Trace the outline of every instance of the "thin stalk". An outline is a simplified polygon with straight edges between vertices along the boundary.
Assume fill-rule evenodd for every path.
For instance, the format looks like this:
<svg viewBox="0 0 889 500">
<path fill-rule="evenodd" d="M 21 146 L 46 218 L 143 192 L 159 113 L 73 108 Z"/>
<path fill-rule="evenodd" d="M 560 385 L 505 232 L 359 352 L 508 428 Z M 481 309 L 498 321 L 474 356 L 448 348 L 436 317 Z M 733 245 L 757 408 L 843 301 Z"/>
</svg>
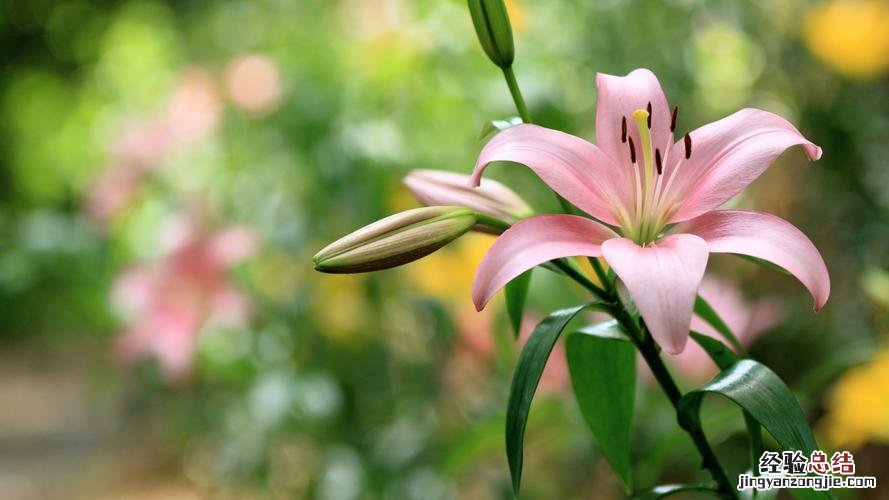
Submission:
<svg viewBox="0 0 889 500">
<path fill-rule="evenodd" d="M 524 123 L 532 123 L 530 117 L 529 113 L 511 65 L 507 67 L 502 68 L 503 73 L 519 115 Z"/>
<path fill-rule="evenodd" d="M 673 406 L 678 412 L 678 403 L 682 396 L 681 392 L 661 359 L 658 347 L 646 325 L 640 325 L 631 318 L 624 305 L 619 301 L 612 310 L 612 314 L 627 332 L 648 365 L 653 375 Z M 702 466 L 708 470 L 716 483 L 719 493 L 726 498 L 735 499 L 736 495 L 731 483 L 701 429 L 686 430 L 693 442 L 702 460 Z"/>
<path fill-rule="evenodd" d="M 678 410 L 677 404 L 682 396 L 672 377 L 667 370 L 658 352 L 658 347 L 645 327 L 642 332 L 644 336 L 641 342 L 636 344 L 655 378 L 675 408 Z M 733 487 L 701 429 L 699 427 L 693 430 L 687 430 L 702 459 L 702 466 L 708 469 L 715 482 L 720 493 L 727 498 L 736 498 Z"/>
<path fill-rule="evenodd" d="M 511 65 L 502 70 L 516 108 L 523 123 L 532 123 L 530 115 L 513 70 Z M 569 214 L 573 213 L 571 204 L 559 194 L 553 191 L 564 213 Z"/>
<path fill-rule="evenodd" d="M 511 227 L 511 224 L 503 220 L 480 212 L 476 212 L 476 215 L 478 223 L 484 226 L 500 231 L 501 233 Z"/>
<path fill-rule="evenodd" d="M 606 301 L 610 301 L 610 295 L 604 290 L 594 283 L 582 270 L 578 268 L 576 264 L 568 259 L 559 259 L 550 261 L 559 269 L 589 291 L 595 296 L 600 299 Z"/>
<path fill-rule="evenodd" d="M 591 291 L 598 297 L 611 303 L 609 311 L 627 333 L 645 360 L 655 378 L 675 409 L 678 411 L 678 403 L 682 396 L 681 392 L 660 357 L 659 348 L 646 326 L 638 323 L 632 318 L 622 301 L 613 299 L 616 295 L 610 286 L 608 291 L 602 290 L 593 283 L 581 272 L 570 267 L 565 268 L 561 267 L 564 260 L 552 261 L 570 277 Z M 702 466 L 708 470 L 716 483 L 718 491 L 722 496 L 728 499 L 736 499 L 735 490 L 709 444 L 702 430 L 698 428 L 693 430 L 686 430 L 702 459 Z M 600 290 L 601 294 L 593 290 Z"/>
<path fill-rule="evenodd" d="M 608 275 L 605 271 L 600 262 L 598 258 L 594 257 L 587 257 L 594 271 L 604 287 L 607 289 L 610 288 L 610 280 Z"/>
<path fill-rule="evenodd" d="M 749 445 L 751 469 L 754 476 L 759 476 L 759 469 L 756 465 L 763 452 L 762 433 L 761 426 L 748 411 L 743 411 L 744 419 L 748 430 L 750 441 Z"/>
</svg>

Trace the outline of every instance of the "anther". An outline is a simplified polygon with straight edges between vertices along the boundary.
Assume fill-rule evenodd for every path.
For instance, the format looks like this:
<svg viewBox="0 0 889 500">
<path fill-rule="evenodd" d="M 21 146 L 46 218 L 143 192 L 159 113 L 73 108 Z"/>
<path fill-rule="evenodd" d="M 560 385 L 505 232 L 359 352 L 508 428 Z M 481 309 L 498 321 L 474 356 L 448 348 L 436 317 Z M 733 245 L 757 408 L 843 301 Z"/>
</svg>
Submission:
<svg viewBox="0 0 889 500">
<path fill-rule="evenodd" d="M 651 129 L 652 121 L 652 106 L 651 102 L 648 102 L 647 107 L 648 116 L 647 119 L 647 126 L 649 130 Z"/>
<path fill-rule="evenodd" d="M 674 106 L 673 110 L 672 110 L 670 126 L 670 131 L 673 132 L 675 131 L 676 122 L 678 111 L 678 106 Z"/>
<path fill-rule="evenodd" d="M 635 164 L 636 162 L 636 153 L 632 137 L 628 137 L 630 154 L 631 163 Z"/>
<path fill-rule="evenodd" d="M 692 142 L 690 135 L 687 132 L 684 137 L 685 153 L 685 159 L 689 159 L 691 154 Z"/>
<path fill-rule="evenodd" d="M 661 154 L 659 150 L 660 149 L 655 149 L 655 159 L 656 167 L 658 175 L 661 175 L 663 171 Z"/>
<path fill-rule="evenodd" d="M 627 141 L 627 124 L 626 117 L 622 115 L 621 128 L 621 139 L 622 143 L 626 143 Z"/>
</svg>

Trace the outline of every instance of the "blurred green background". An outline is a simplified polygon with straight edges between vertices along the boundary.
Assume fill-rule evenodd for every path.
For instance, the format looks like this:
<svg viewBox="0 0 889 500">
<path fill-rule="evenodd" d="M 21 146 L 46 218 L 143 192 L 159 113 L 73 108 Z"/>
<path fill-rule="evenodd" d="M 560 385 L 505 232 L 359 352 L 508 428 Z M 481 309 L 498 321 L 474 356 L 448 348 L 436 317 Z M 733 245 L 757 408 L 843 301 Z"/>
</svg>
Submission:
<svg viewBox="0 0 889 500">
<path fill-rule="evenodd" d="M 6 0 L 0 4 L 0 343 L 0 498 L 145 498 L 490 499 L 511 498 L 503 444 L 503 421 L 510 374 L 517 352 L 498 298 L 484 313 L 475 313 L 468 294 L 472 275 L 491 238 L 473 234 L 420 262 L 374 275 L 332 276 L 313 272 L 310 257 L 325 243 L 394 211 L 416 206 L 399 181 L 413 167 L 469 171 L 481 146 L 478 136 L 484 122 L 516 114 L 501 75 L 479 50 L 464 1 L 454 0 L 240 0 L 218 1 Z M 711 273 L 743 292 L 747 304 L 768 302 L 780 319 L 752 343 L 751 354 L 777 371 L 798 394 L 825 450 L 852 449 L 861 475 L 876 475 L 883 486 L 858 497 L 889 498 L 889 166 L 889 4 L 874 0 L 716 2 L 627 0 L 508 0 L 517 46 L 516 73 L 536 122 L 594 139 L 595 72 L 621 74 L 645 66 L 657 73 L 686 131 L 750 105 L 784 115 L 825 151 L 823 159 L 810 165 L 796 149 L 785 155 L 734 204 L 777 213 L 804 230 L 821 250 L 831 272 L 833 292 L 826 308 L 815 316 L 805 290 L 788 277 L 730 257 L 713 257 Z M 532 411 L 526 441 L 524 498 L 622 498 L 620 486 L 597 452 L 571 395 L 562 352 L 556 351 Z M 633 441 L 634 473 L 638 486 L 704 480 L 691 444 L 677 426 L 666 400 L 641 376 Z M 705 427 L 732 476 L 748 466 L 742 421 L 733 409 L 713 401 Z M 528 323 L 578 300 L 580 291 L 538 271 L 530 298 Z M 548 191 L 525 169 L 490 169 L 541 210 L 556 209 Z"/>
</svg>

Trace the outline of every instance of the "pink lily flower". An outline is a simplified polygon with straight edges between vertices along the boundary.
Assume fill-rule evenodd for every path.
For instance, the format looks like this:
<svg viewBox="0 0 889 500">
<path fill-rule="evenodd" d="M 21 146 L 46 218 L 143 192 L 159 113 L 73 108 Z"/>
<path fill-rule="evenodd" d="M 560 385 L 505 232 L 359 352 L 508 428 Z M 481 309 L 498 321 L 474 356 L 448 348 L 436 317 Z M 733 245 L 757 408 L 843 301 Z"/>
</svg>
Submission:
<svg viewBox="0 0 889 500">
<path fill-rule="evenodd" d="M 478 310 L 483 309 L 494 293 L 522 272 L 553 259 L 576 256 L 603 257 L 622 280 L 657 342 L 671 355 L 682 351 L 687 341 L 695 297 L 711 252 L 744 254 L 773 263 L 796 277 L 811 293 L 816 311 L 822 308 L 829 296 L 830 284 L 827 268 L 818 250 L 800 230 L 774 215 L 753 211 L 715 210 L 755 180 L 786 148 L 801 144 L 810 159 L 820 159 L 821 149 L 801 135 L 786 119 L 759 109 L 745 109 L 695 130 L 674 142 L 676 108 L 671 109 L 656 76 L 647 69 L 637 69 L 625 77 L 598 74 L 597 145 L 565 133 L 530 124 L 516 125 L 498 134 L 481 150 L 471 180 L 477 186 L 484 170 L 491 162 L 508 161 L 526 165 L 555 191 L 595 219 L 569 215 L 540 215 L 519 221 L 499 237 L 478 268 L 473 288 L 473 300 Z"/>
<path fill-rule="evenodd" d="M 254 253 L 257 242 L 252 231 L 242 226 L 229 226 L 216 231 L 207 231 L 186 220 L 180 220 L 172 229 L 171 248 L 158 263 L 137 265 L 121 274 L 114 284 L 112 298 L 115 306 L 123 315 L 127 324 L 116 345 L 116 356 L 126 364 L 147 357 L 157 358 L 162 374 L 170 381 L 183 381 L 190 375 L 201 330 L 208 321 L 236 328 L 244 326 L 249 316 L 250 308 L 249 300 L 229 279 L 228 272 L 231 267 L 247 259 Z"/>
</svg>

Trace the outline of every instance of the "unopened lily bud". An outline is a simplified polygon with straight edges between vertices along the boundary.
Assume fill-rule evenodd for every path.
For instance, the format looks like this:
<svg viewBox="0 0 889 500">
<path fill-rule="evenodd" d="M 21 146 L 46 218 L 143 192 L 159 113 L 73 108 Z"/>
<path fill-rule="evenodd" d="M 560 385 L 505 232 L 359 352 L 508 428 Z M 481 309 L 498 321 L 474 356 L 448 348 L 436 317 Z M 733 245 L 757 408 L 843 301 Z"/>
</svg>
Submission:
<svg viewBox="0 0 889 500">
<path fill-rule="evenodd" d="M 385 218 L 362 228 L 332 243 L 317 253 L 313 259 L 316 270 L 328 273 L 359 273 L 386 269 L 408 263 L 423 257 L 439 249 L 472 229 L 477 224 L 477 214 L 468 208 L 453 206 L 431 206 L 404 211 Z"/>
<path fill-rule="evenodd" d="M 447 171 L 420 169 L 412 171 L 402 180 L 417 200 L 426 205 L 457 205 L 466 207 L 476 211 L 511 223 L 519 219 L 532 215 L 533 211 L 525 201 L 509 188 L 494 180 L 482 179 L 479 188 L 470 187 L 470 176 Z"/>
<path fill-rule="evenodd" d="M 493 63 L 502 68 L 507 68 L 512 65 L 514 58 L 514 47 L 511 26 L 504 0 L 468 0 L 468 5 L 475 30 L 482 48 Z"/>
</svg>

